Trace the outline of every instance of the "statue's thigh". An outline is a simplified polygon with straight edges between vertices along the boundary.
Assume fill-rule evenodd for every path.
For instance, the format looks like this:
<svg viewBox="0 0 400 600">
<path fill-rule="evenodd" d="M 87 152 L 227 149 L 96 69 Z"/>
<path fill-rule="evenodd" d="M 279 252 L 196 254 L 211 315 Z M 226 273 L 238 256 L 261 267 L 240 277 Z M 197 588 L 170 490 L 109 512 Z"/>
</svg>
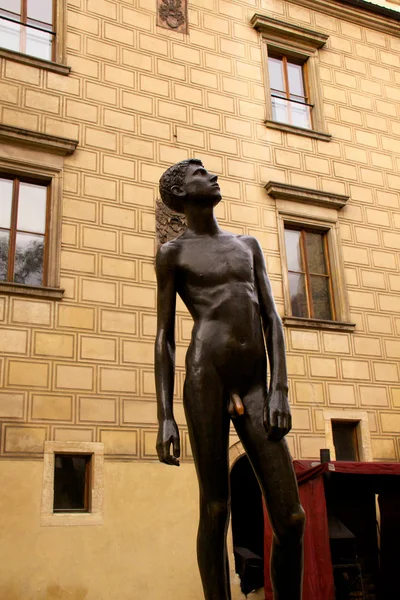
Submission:
<svg viewBox="0 0 400 600">
<path fill-rule="evenodd" d="M 197 369 L 192 373 L 188 370 L 184 388 L 184 406 L 192 452 L 198 476 L 201 490 L 208 497 L 220 498 L 228 494 L 229 486 L 228 446 L 230 420 L 228 410 L 228 401 L 218 376 L 212 367 L 201 372 Z"/>
<path fill-rule="evenodd" d="M 263 424 L 263 410 L 265 395 L 265 386 L 260 386 L 259 390 L 253 390 L 249 396 L 242 399 L 245 407 L 245 414 L 233 420 L 234 425 L 256 475 L 266 501 L 273 527 L 277 531 L 284 530 L 294 514 L 301 510 L 297 484 L 290 453 L 285 439 L 278 442 L 269 441 Z"/>
</svg>

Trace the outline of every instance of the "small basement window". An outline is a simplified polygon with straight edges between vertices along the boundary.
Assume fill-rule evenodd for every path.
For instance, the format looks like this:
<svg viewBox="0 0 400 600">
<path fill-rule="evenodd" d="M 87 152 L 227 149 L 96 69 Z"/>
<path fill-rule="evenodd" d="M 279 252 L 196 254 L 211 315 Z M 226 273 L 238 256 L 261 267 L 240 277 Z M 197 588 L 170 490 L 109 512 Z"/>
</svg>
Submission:
<svg viewBox="0 0 400 600">
<path fill-rule="evenodd" d="M 332 420 L 332 426 L 333 440 L 335 448 L 336 458 L 337 461 L 359 461 L 360 457 L 357 432 L 358 422 L 345 420 Z"/>
<path fill-rule="evenodd" d="M 92 455 L 76 454 L 55 454 L 54 469 L 54 497 L 53 512 L 90 512 L 91 506 L 90 490 L 91 488 L 91 475 Z"/>
</svg>

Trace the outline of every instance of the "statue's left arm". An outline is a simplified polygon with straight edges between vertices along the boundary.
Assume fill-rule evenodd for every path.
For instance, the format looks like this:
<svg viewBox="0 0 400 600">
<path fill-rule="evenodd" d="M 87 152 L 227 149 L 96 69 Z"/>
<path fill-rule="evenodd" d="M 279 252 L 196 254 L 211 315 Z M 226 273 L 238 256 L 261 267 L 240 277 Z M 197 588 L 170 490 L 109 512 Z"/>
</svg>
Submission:
<svg viewBox="0 0 400 600">
<path fill-rule="evenodd" d="M 285 347 L 284 335 L 282 322 L 277 312 L 269 279 L 266 269 L 263 253 L 257 240 L 252 238 L 251 243 L 253 251 L 255 277 L 263 326 L 266 342 L 270 368 L 270 384 L 264 414 L 264 425 L 268 434 L 268 438 L 275 441 L 282 439 L 291 430 L 291 416 L 288 398 L 288 386 Z"/>
</svg>

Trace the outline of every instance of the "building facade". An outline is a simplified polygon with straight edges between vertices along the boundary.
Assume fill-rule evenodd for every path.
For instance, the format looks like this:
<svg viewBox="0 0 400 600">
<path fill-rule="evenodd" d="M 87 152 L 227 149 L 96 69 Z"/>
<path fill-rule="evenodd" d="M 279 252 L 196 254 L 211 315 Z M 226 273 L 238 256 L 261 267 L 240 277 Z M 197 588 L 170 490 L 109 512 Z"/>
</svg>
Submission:
<svg viewBox="0 0 400 600">
<path fill-rule="evenodd" d="M 329 448 L 335 458 L 335 436 L 353 436 L 352 451 L 359 460 L 396 461 L 400 460 L 400 107 L 400 5 L 399 0 L 370 2 L 355 0 L 192 0 L 168 13 L 162 0 L 64 0 L 19 4 L 0 0 L 0 230 L 1 492 L 0 598 L 6 600 L 116 600 L 203 597 L 196 565 L 197 486 L 182 405 L 185 351 L 191 334 L 191 318 L 180 301 L 177 307 L 177 350 L 175 412 L 182 439 L 182 466 L 177 470 L 158 464 L 155 449 L 157 430 L 153 362 L 156 310 L 154 259 L 156 247 L 156 205 L 159 176 L 173 163 L 188 157 L 202 158 L 206 167 L 218 175 L 224 199 L 216 211 L 222 229 L 256 236 L 263 248 L 276 302 L 285 326 L 293 424 L 288 440 L 294 458 L 318 459 L 320 448 Z M 66 511 L 57 478 L 65 454 L 75 457 L 85 511 Z M 232 463 L 244 451 L 233 434 L 230 451 Z M 158 226 L 159 232 L 171 226 L 171 216 Z M 58 493 L 60 505 L 55 513 L 53 499 Z"/>
</svg>

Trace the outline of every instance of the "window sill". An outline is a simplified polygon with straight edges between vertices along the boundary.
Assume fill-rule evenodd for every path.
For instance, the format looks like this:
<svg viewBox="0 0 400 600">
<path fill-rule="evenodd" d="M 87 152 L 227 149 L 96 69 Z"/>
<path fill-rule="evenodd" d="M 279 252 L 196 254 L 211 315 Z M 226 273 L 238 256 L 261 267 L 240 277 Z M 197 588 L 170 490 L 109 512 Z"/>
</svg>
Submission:
<svg viewBox="0 0 400 600">
<path fill-rule="evenodd" d="M 286 132 L 316 139 L 329 142 L 333 135 L 321 132 L 310 129 L 304 128 L 289 124 L 275 121 L 269 119 L 265 121 L 265 125 L 269 128 L 278 130 Z"/>
<path fill-rule="evenodd" d="M 0 293 L 4 293 L 8 294 L 28 296 L 34 297 L 55 299 L 57 300 L 62 299 L 64 293 L 64 289 L 51 287 L 34 286 L 9 282 L 0 282 Z"/>
<path fill-rule="evenodd" d="M 333 321 L 327 320 L 313 319 L 298 317 L 288 316 L 284 316 L 282 320 L 285 326 L 290 327 L 298 328 L 315 329 L 321 329 L 325 330 L 336 331 L 353 332 L 356 326 L 354 323 Z"/>
<path fill-rule="evenodd" d="M 22 63 L 30 66 L 44 69 L 63 75 L 68 76 L 70 73 L 72 67 L 58 63 L 35 57 L 11 50 L 0 48 L 0 58 L 3 58 Z"/>
</svg>

